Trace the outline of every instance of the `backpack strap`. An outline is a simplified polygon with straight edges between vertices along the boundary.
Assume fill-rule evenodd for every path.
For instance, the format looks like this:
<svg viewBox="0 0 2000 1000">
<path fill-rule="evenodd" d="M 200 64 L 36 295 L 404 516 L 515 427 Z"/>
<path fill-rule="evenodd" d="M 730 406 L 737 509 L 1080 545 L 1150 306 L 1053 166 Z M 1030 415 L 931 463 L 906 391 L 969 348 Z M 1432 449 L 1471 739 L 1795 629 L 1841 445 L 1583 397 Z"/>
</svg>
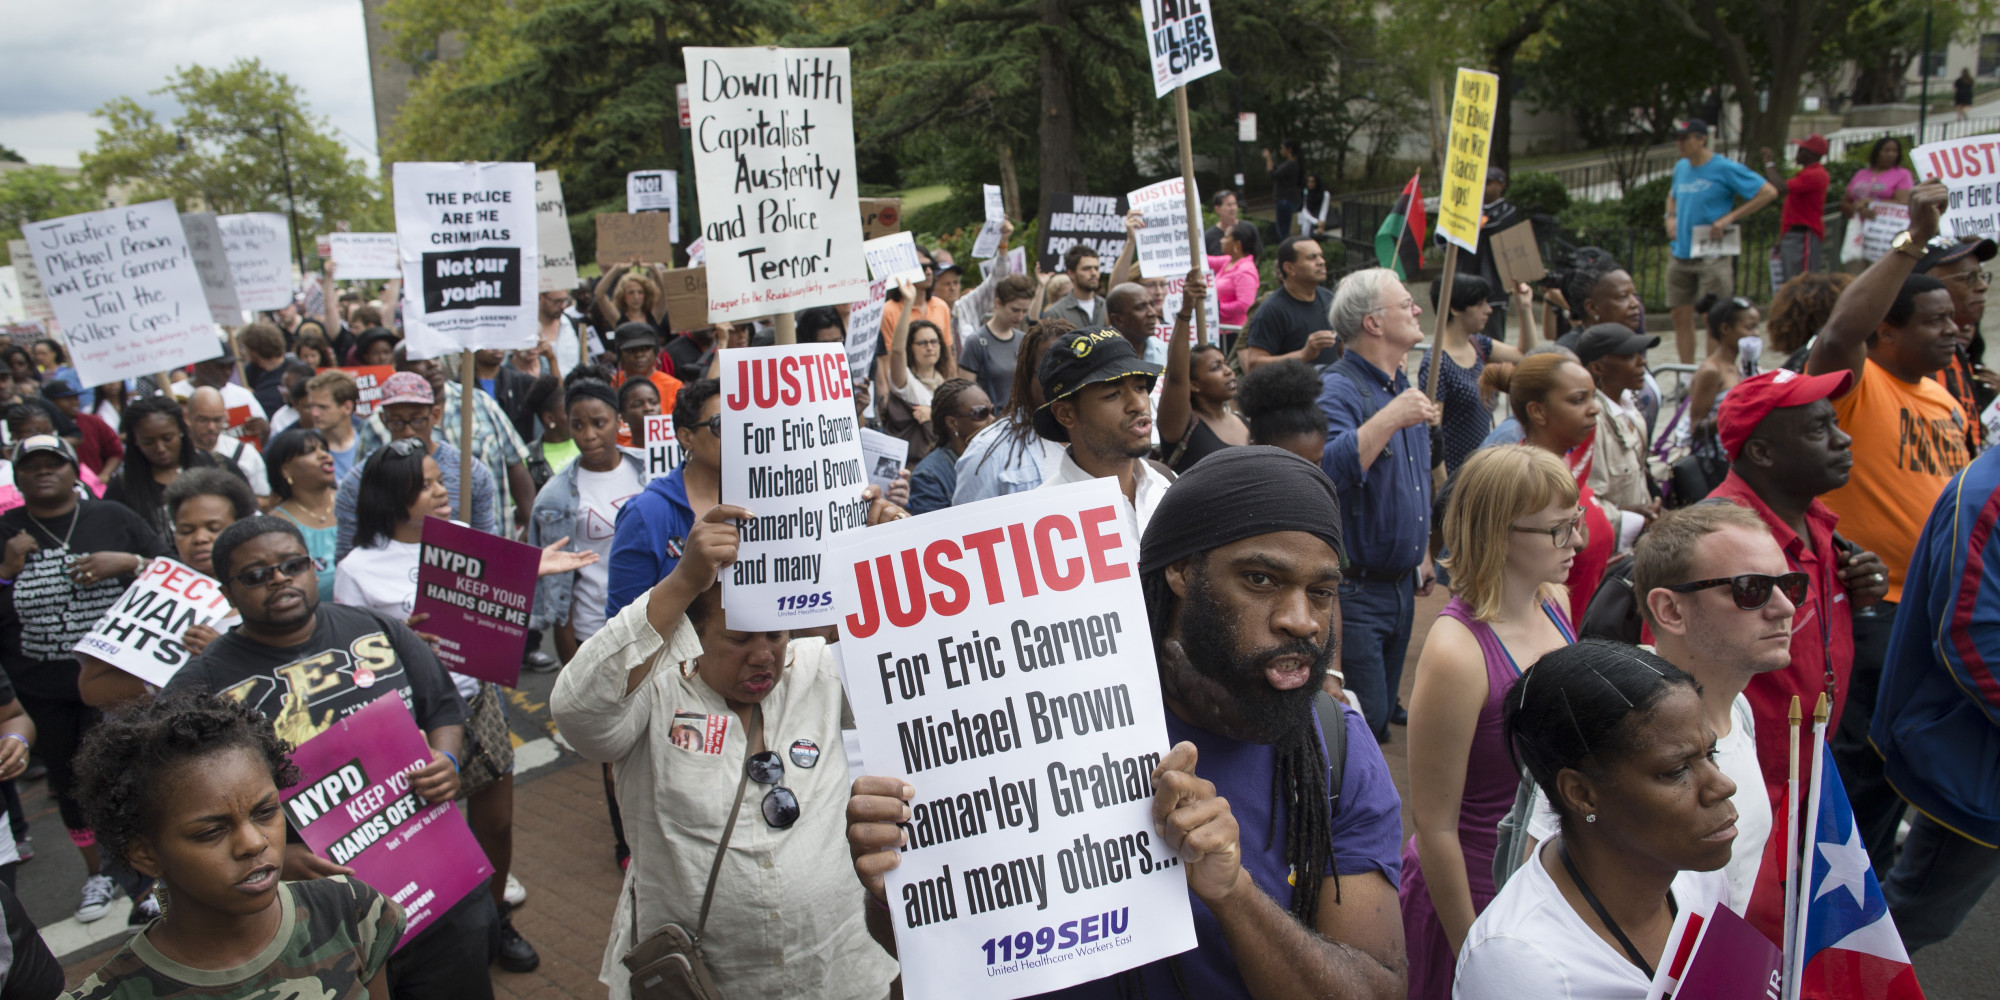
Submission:
<svg viewBox="0 0 2000 1000">
<path fill-rule="evenodd" d="M 1314 697 L 1314 705 L 1326 747 L 1329 771 L 1328 786 L 1329 815 L 1338 816 L 1344 781 L 1344 766 L 1349 736 L 1343 706 L 1322 688 Z"/>
</svg>

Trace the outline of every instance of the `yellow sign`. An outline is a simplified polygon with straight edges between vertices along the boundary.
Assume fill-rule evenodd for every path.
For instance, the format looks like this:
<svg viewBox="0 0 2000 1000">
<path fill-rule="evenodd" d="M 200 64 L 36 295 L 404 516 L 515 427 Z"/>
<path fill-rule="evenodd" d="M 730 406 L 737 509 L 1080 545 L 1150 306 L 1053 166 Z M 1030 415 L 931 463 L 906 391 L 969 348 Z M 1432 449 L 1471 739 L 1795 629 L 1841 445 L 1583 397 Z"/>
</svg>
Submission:
<svg viewBox="0 0 2000 1000">
<path fill-rule="evenodd" d="M 1438 231 L 1451 242 L 1468 251 L 1474 251 L 1481 222 L 1483 197 L 1497 97 L 1497 77 L 1492 73 L 1460 68 L 1457 74 L 1448 145 L 1437 223 Z"/>
</svg>

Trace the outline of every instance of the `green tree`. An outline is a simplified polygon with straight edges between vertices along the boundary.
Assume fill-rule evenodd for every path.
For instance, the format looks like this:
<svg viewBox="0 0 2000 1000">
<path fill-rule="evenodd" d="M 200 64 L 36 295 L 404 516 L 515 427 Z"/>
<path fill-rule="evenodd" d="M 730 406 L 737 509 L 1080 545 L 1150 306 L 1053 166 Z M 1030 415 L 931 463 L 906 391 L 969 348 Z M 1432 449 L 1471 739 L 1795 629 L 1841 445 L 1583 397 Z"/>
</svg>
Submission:
<svg viewBox="0 0 2000 1000">
<path fill-rule="evenodd" d="M 362 161 L 349 157 L 326 120 L 311 113 L 295 84 L 247 58 L 219 71 L 196 65 L 178 70 L 155 95 L 169 95 L 181 110 L 168 124 L 129 97 L 114 98 L 95 113 L 104 120 L 95 149 L 81 156 L 85 182 L 99 189 L 124 185 L 132 201 L 173 198 L 183 211 L 202 209 L 224 213 L 287 210 L 285 172 L 279 149 L 279 125 L 296 198 L 300 242 L 310 251 L 313 234 L 327 231 L 335 221 L 349 221 L 356 230 L 388 228 L 390 215 L 379 184 Z"/>
<path fill-rule="evenodd" d="M 0 258 L 11 264 L 11 256 L 6 253 L 6 241 L 21 238 L 23 225 L 29 223 L 103 208 L 104 198 L 75 179 L 50 166 L 31 166 L 0 172 Z"/>
<path fill-rule="evenodd" d="M 0 162 L 6 162 L 23 163 L 27 162 L 23 156 L 16 151 L 0 143 Z"/>
</svg>

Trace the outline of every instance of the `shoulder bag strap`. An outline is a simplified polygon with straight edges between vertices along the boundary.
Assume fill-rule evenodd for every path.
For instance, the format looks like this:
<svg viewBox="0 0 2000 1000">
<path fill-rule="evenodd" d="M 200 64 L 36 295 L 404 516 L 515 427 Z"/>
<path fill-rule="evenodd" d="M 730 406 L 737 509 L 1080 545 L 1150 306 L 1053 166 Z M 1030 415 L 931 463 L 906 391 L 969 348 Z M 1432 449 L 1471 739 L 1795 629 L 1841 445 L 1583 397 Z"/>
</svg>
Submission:
<svg viewBox="0 0 2000 1000">
<path fill-rule="evenodd" d="M 706 885 L 694 935 L 696 942 L 702 939 L 706 920 L 712 901 L 718 877 L 749 782 L 748 752 L 754 745 L 752 734 L 746 731 L 746 760 L 735 797 Z M 761 704 L 752 708 L 752 724 L 758 737 L 762 732 Z"/>
</svg>

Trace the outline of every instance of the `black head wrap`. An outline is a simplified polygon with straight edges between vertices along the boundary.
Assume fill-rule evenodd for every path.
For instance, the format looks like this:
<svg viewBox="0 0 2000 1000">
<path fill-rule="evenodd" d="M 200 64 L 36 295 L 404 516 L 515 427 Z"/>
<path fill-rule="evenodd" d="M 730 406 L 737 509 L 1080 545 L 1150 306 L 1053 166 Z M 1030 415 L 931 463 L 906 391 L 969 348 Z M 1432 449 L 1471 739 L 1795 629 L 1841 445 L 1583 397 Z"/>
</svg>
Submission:
<svg viewBox="0 0 2000 1000">
<path fill-rule="evenodd" d="M 1270 446 L 1233 447 L 1209 455 L 1176 480 L 1166 492 L 1143 534 L 1139 558 L 1142 575 L 1245 538 L 1283 531 L 1303 531 L 1319 536 L 1339 554 L 1344 552 L 1339 506 L 1334 485 L 1320 469 L 1290 451 Z"/>
<path fill-rule="evenodd" d="M 565 411 L 581 398 L 592 398 L 603 402 L 615 413 L 620 411 L 619 399 L 618 395 L 607 382 L 594 378 L 582 378 L 573 383 L 567 390 L 564 397 Z"/>
</svg>

